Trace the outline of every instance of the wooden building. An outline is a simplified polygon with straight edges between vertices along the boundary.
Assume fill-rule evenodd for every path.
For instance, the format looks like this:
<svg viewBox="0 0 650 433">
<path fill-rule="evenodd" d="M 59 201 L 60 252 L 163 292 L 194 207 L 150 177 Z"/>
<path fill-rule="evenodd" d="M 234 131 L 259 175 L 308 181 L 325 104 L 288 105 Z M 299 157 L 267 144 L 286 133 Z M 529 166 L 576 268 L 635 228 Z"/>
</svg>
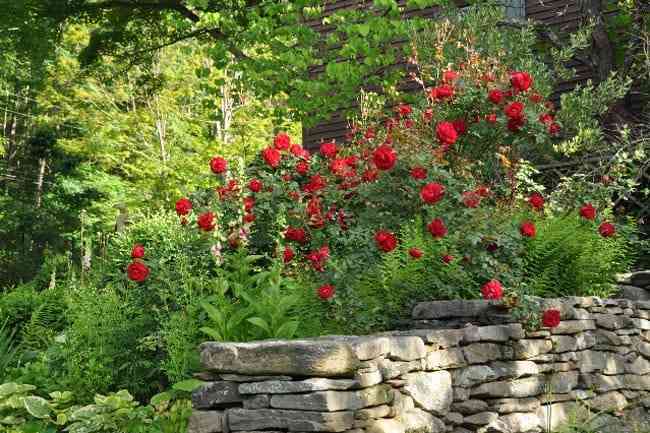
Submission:
<svg viewBox="0 0 650 433">
<path fill-rule="evenodd" d="M 581 6 L 581 0 L 506 0 L 506 14 L 511 18 L 529 19 L 550 26 L 560 34 L 564 34 L 575 31 L 586 18 Z M 314 127 L 303 129 L 303 145 L 310 150 L 317 148 L 321 142 L 334 139 L 338 142 L 343 142 L 348 128 L 348 123 L 344 113 L 336 112 L 326 121 L 322 122 Z M 594 78 L 594 72 L 591 68 L 579 63 L 568 65 L 576 69 L 576 76 L 572 79 L 558 85 L 551 99 L 558 100 L 561 93 L 572 89 L 579 83 L 583 83 L 590 79 Z M 328 15 L 342 9 L 362 7 L 369 2 L 362 0 L 329 0 L 324 7 L 324 14 Z M 438 10 L 436 6 L 410 12 L 419 16 L 434 18 Z M 325 35 L 333 28 L 323 25 L 321 20 L 308 23 L 315 29 Z M 404 89 L 408 91 L 410 86 L 405 82 Z M 456 3 L 462 7 L 463 3 Z M 417 85 L 411 88 L 418 89 Z M 315 73 L 321 72 L 315 69 Z M 461 2 L 465 0 L 455 0 Z"/>
</svg>

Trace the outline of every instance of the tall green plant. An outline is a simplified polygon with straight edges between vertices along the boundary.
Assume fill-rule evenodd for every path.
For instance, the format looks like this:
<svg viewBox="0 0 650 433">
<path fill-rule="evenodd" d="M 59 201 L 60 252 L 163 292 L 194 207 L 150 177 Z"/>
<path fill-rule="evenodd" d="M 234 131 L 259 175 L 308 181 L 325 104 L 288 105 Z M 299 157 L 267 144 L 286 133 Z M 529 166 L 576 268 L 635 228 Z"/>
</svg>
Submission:
<svg viewBox="0 0 650 433">
<path fill-rule="evenodd" d="M 15 362 L 17 355 L 17 348 L 14 342 L 15 331 L 9 328 L 7 321 L 5 321 L 0 328 L 0 382 L 3 382 L 6 378 L 8 368 Z"/>
</svg>

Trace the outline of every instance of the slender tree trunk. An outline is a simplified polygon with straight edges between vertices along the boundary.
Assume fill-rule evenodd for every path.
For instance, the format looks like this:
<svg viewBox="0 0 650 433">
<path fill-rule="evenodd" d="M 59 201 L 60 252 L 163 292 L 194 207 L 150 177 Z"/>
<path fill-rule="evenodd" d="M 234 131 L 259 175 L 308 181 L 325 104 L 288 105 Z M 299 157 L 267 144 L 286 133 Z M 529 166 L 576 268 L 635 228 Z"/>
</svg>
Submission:
<svg viewBox="0 0 650 433">
<path fill-rule="evenodd" d="M 43 186 L 46 166 L 46 158 L 39 158 L 39 165 L 36 183 L 36 199 L 35 203 L 37 208 L 40 208 L 42 203 Z"/>
</svg>

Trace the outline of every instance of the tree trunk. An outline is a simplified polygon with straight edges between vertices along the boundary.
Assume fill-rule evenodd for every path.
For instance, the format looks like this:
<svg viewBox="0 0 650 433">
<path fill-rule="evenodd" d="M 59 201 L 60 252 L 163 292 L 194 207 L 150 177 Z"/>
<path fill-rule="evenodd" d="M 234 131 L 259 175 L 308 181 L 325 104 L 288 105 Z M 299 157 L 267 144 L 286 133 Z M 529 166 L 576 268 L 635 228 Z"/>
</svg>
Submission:
<svg viewBox="0 0 650 433">
<path fill-rule="evenodd" d="M 43 186 L 46 166 L 46 158 L 39 158 L 39 168 L 37 176 L 36 187 L 36 208 L 40 208 L 42 203 Z"/>
</svg>

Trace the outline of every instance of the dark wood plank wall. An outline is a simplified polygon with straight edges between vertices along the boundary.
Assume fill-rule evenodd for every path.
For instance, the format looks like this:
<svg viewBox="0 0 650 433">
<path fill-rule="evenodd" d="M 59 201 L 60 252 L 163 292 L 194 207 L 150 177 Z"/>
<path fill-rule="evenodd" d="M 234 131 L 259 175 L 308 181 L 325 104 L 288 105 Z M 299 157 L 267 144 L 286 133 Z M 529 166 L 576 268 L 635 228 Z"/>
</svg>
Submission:
<svg viewBox="0 0 650 433">
<path fill-rule="evenodd" d="M 578 0 L 525 0 L 525 7 L 526 17 L 533 20 L 544 23 L 565 34 L 576 30 L 584 18 L 580 11 Z M 338 142 L 343 142 L 348 128 L 348 122 L 344 113 L 340 111 L 335 113 L 327 120 L 313 127 L 303 130 L 303 145 L 310 150 L 318 148 L 321 142 L 334 139 Z M 557 101 L 562 93 L 573 89 L 578 84 L 593 78 L 593 70 L 577 62 L 569 65 L 576 68 L 577 73 L 574 78 L 565 82 L 559 83 L 551 99 Z M 359 0 L 331 0 L 325 7 L 325 16 L 343 8 L 354 8 L 363 7 L 369 1 Z M 408 13 L 428 17 L 434 17 L 438 10 L 437 6 Z M 332 26 L 323 26 L 320 20 L 307 23 L 313 28 L 324 34 L 332 30 Z M 412 83 L 405 83 L 403 88 L 417 90 L 417 86 Z M 313 73 L 320 73 L 323 68 L 314 68 Z M 405 66 L 405 61 L 397 62 L 397 66 Z"/>
</svg>

